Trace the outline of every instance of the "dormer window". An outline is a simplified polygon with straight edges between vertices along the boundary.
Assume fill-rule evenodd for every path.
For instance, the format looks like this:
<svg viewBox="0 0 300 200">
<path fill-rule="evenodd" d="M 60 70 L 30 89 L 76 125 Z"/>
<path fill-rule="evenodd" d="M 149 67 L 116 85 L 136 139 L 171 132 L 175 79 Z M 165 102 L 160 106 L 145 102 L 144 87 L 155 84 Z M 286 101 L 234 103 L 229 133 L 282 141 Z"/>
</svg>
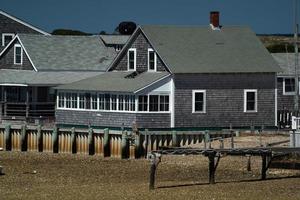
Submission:
<svg viewBox="0 0 300 200">
<path fill-rule="evenodd" d="M 22 65 L 23 59 L 23 52 L 22 48 L 20 44 L 15 44 L 14 47 L 14 64 L 18 65 Z"/>
<path fill-rule="evenodd" d="M 135 71 L 136 69 L 136 49 L 134 48 L 130 48 L 128 51 L 128 56 L 127 54 L 128 60 L 128 71 Z"/>
<path fill-rule="evenodd" d="M 4 46 L 8 45 L 11 40 L 13 39 L 14 35 L 13 33 L 3 33 L 2 36 L 2 46 Z"/>
<path fill-rule="evenodd" d="M 149 48 L 148 51 L 148 71 L 156 71 L 156 61 L 157 57 L 156 59 L 156 54 L 153 49 Z"/>
</svg>

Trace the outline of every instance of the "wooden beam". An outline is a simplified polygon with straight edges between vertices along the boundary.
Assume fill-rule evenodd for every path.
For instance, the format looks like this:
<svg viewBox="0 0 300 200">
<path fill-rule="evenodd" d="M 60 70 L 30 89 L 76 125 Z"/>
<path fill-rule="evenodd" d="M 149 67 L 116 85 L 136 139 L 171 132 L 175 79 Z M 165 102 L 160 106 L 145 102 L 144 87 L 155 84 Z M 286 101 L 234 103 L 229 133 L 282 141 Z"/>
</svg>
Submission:
<svg viewBox="0 0 300 200">
<path fill-rule="evenodd" d="M 150 173 L 149 190 L 153 190 L 155 185 L 155 176 L 157 167 L 161 160 L 161 159 L 160 155 L 155 153 L 152 153 L 149 155 L 151 163 Z"/>
<path fill-rule="evenodd" d="M 209 163 L 209 183 L 211 184 L 215 184 L 215 172 L 216 168 L 215 161 L 216 152 L 213 151 L 208 153 Z"/>
</svg>

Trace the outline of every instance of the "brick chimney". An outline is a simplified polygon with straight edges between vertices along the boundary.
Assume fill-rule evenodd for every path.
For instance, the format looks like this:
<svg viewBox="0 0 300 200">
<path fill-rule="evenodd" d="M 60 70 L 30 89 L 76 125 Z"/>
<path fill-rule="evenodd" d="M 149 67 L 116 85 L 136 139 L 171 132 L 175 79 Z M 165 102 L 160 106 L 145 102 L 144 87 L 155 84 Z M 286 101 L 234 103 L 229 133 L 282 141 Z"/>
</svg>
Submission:
<svg viewBox="0 0 300 200">
<path fill-rule="evenodd" d="M 215 29 L 220 29 L 219 18 L 219 12 L 217 11 L 211 11 L 210 14 L 210 24 L 212 28 L 212 29 L 217 30 Z"/>
</svg>

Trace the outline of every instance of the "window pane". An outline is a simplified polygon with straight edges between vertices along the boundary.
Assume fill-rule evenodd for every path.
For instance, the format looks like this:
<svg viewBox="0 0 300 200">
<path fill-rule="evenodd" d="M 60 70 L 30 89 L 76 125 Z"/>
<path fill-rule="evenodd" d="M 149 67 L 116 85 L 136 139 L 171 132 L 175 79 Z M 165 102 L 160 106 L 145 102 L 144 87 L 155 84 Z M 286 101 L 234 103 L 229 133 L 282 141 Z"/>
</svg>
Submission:
<svg viewBox="0 0 300 200">
<path fill-rule="evenodd" d="M 71 107 L 73 108 L 77 108 L 77 93 L 72 93 L 71 96 Z"/>
<path fill-rule="evenodd" d="M 93 110 L 97 110 L 97 94 L 91 94 L 91 109 Z"/>
<path fill-rule="evenodd" d="M 153 51 L 149 51 L 149 68 L 150 70 L 154 70 L 155 68 L 155 58 L 154 60 L 155 56 L 155 53 Z"/>
<path fill-rule="evenodd" d="M 105 108 L 103 109 L 107 110 L 110 110 L 110 94 L 105 94 Z"/>
<path fill-rule="evenodd" d="M 203 112 L 204 110 L 204 93 L 202 92 L 196 92 L 195 95 L 194 104 L 195 102 L 194 108 L 195 106 L 195 112 Z"/>
<path fill-rule="evenodd" d="M 22 57 L 21 56 L 22 52 L 21 47 L 15 47 L 15 62 L 16 64 L 20 64 L 21 63 L 21 59 Z"/>
<path fill-rule="evenodd" d="M 129 69 L 134 69 L 135 67 L 135 58 L 134 60 L 135 56 L 135 51 L 129 50 L 128 56 L 129 56 L 128 60 L 129 64 Z"/>
<path fill-rule="evenodd" d="M 124 110 L 124 95 L 119 95 L 119 109 L 120 111 Z"/>
<path fill-rule="evenodd" d="M 81 109 L 85 109 L 85 104 L 86 106 L 85 99 L 85 94 L 79 94 L 79 108 Z"/>
<path fill-rule="evenodd" d="M 130 98 L 130 111 L 135 111 L 135 96 L 131 95 Z"/>
<path fill-rule="evenodd" d="M 138 99 L 138 110 L 141 111 L 147 111 L 148 109 L 147 110 L 148 104 L 148 96 L 144 95 L 143 96 L 139 96 Z"/>
<path fill-rule="evenodd" d="M 286 78 L 285 81 L 285 92 L 295 92 L 295 79 L 293 78 Z"/>
<path fill-rule="evenodd" d="M 99 94 L 99 108 L 100 110 L 104 110 L 105 106 L 105 101 L 104 94 Z"/>
<path fill-rule="evenodd" d="M 59 93 L 59 101 L 58 106 L 59 108 L 63 108 L 65 106 L 64 103 L 64 93 Z"/>
<path fill-rule="evenodd" d="M 246 101 L 247 99 L 246 106 L 246 110 L 249 111 L 255 111 L 255 106 L 256 102 L 255 101 L 255 97 L 256 93 L 254 92 L 247 92 L 246 95 Z"/>
<path fill-rule="evenodd" d="M 71 93 L 66 93 L 66 108 L 71 108 Z"/>
<path fill-rule="evenodd" d="M 10 35 L 6 35 L 5 37 L 4 35 L 4 44 L 5 46 L 9 44 L 8 43 L 14 38 Z"/>
<path fill-rule="evenodd" d="M 150 101 L 149 104 L 149 111 L 158 111 L 158 95 L 150 95 L 149 100 Z"/>
<path fill-rule="evenodd" d="M 112 100 L 111 104 L 112 108 L 111 106 L 111 110 L 117 110 L 117 95 L 111 95 L 111 102 Z"/>
<path fill-rule="evenodd" d="M 160 96 L 160 111 L 169 111 L 169 96 L 165 95 L 164 96 Z"/>
</svg>

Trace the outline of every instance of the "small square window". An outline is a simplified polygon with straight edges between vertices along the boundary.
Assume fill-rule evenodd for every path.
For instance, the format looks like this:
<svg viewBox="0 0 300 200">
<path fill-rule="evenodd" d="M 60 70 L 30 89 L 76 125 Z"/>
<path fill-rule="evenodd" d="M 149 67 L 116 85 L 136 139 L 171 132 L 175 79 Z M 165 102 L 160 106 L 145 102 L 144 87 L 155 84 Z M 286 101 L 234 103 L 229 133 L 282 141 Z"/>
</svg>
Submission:
<svg viewBox="0 0 300 200">
<path fill-rule="evenodd" d="M 193 93 L 193 108 L 192 112 L 195 113 L 205 113 L 206 111 L 206 91 L 204 90 L 194 90 Z"/>
<path fill-rule="evenodd" d="M 257 112 L 257 90 L 244 90 L 244 112 Z"/>
<path fill-rule="evenodd" d="M 2 46 L 7 46 L 12 39 L 13 39 L 14 35 L 13 33 L 3 33 L 2 36 Z"/>
<path fill-rule="evenodd" d="M 288 95 L 290 94 L 291 95 L 295 94 L 295 79 L 293 78 L 284 78 L 283 87 L 283 94 Z"/>
</svg>

